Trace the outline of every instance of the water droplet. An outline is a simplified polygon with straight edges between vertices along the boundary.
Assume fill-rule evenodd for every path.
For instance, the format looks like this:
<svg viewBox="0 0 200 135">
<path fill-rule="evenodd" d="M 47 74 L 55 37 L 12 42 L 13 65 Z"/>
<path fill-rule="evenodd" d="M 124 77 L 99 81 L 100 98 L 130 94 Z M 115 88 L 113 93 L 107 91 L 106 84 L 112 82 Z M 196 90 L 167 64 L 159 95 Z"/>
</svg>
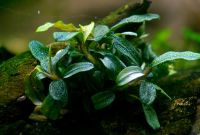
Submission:
<svg viewBox="0 0 200 135">
<path fill-rule="evenodd" d="M 39 9 L 37 12 L 38 15 L 41 13 Z"/>
</svg>

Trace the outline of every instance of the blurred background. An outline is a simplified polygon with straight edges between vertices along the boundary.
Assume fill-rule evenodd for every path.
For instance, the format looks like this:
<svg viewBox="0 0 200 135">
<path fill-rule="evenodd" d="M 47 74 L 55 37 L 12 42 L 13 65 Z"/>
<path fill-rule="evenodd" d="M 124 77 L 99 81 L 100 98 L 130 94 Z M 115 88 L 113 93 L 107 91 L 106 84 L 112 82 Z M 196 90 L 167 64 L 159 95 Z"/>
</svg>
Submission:
<svg viewBox="0 0 200 135">
<path fill-rule="evenodd" d="M 5 46 L 11 53 L 18 54 L 27 50 L 28 42 L 31 40 L 35 39 L 47 44 L 48 43 L 53 41 L 52 39 L 51 32 L 35 33 L 36 28 L 46 22 L 54 22 L 58 20 L 63 20 L 66 24 L 71 22 L 77 24 L 82 23 L 88 24 L 91 20 L 95 20 L 103 17 L 112 11 L 130 2 L 136 2 L 142 0 L 0 0 L 0 46 Z M 161 19 L 147 24 L 147 31 L 150 35 L 148 41 L 152 43 L 154 50 L 159 54 L 160 54 L 169 50 L 178 50 L 180 51 L 189 50 L 197 52 L 200 52 L 200 10 L 200 0 L 174 0 L 173 2 L 168 0 L 153 0 L 151 7 L 149 11 L 160 14 Z"/>
</svg>

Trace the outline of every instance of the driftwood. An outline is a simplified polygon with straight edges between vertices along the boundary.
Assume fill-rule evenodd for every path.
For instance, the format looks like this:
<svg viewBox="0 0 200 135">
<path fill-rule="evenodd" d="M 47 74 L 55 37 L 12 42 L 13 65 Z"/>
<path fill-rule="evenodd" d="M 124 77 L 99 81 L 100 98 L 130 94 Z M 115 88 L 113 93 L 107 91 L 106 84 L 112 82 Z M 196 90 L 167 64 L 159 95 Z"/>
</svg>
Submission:
<svg viewBox="0 0 200 135">
<path fill-rule="evenodd" d="M 195 115 L 197 107 L 196 103 L 200 89 L 200 70 L 185 71 L 166 78 L 164 78 L 159 81 L 160 86 L 173 98 L 173 102 L 163 98 L 159 98 L 155 104 L 156 109 L 161 123 L 161 129 L 157 131 L 151 130 L 146 123 L 142 112 L 140 103 L 136 103 L 132 105 L 127 104 L 127 106 L 118 104 L 109 109 L 94 115 L 92 114 L 89 118 L 88 114 L 80 112 L 73 112 L 69 114 L 61 120 L 52 122 L 49 121 L 45 122 L 35 122 L 28 119 L 29 114 L 33 111 L 33 104 L 24 96 L 24 87 L 23 83 L 25 75 L 31 72 L 38 63 L 32 56 L 29 51 L 12 58 L 6 61 L 0 65 L 0 135 L 21 134 L 36 135 L 34 134 L 42 135 L 47 134 L 51 135 L 60 134 L 81 135 L 79 134 L 95 135 L 100 135 L 104 134 L 109 135 L 134 135 L 155 134 L 160 135 L 171 134 L 178 135 L 189 134 L 192 130 L 192 133 L 199 133 L 200 131 L 197 123 L 192 126 L 195 120 Z M 131 4 L 121 8 L 102 19 L 97 22 L 100 23 L 110 25 L 131 14 L 134 12 L 138 14 L 146 11 L 150 3 L 143 5 L 139 4 L 135 6 Z"/>
</svg>

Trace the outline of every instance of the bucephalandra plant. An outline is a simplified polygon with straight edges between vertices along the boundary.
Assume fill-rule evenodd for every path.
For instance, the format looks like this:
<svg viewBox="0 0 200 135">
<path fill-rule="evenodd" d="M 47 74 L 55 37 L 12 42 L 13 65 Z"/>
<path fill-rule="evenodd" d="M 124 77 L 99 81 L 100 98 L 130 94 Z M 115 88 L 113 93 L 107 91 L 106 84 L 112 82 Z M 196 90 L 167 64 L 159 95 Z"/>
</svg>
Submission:
<svg viewBox="0 0 200 135">
<path fill-rule="evenodd" d="M 53 35 L 55 42 L 46 46 L 37 41 L 31 41 L 28 45 L 33 56 L 40 62 L 31 73 L 26 76 L 25 81 L 25 93 L 28 97 L 36 106 L 43 115 L 50 119 L 59 119 L 62 115 L 62 110 L 72 105 L 77 92 L 77 96 L 83 94 L 84 98 L 79 99 L 81 104 L 92 103 L 94 108 L 98 110 L 109 106 L 118 98 L 116 94 L 119 92 L 126 92 L 125 95 L 137 99 L 141 102 L 147 122 L 153 129 L 158 129 L 160 126 L 156 112 L 152 106 L 156 98 L 157 91 L 163 94 L 168 98 L 171 99 L 160 87 L 155 84 L 156 70 L 159 70 L 159 66 L 166 62 L 178 59 L 193 60 L 200 59 L 200 54 L 188 51 L 184 52 L 168 52 L 158 57 L 153 52 L 150 45 L 144 41 L 145 34 L 144 29 L 145 22 L 160 18 L 157 14 L 149 14 L 133 15 L 120 21 L 120 22 L 109 28 L 107 25 L 95 25 L 94 21 L 88 25 L 76 27 L 72 24 L 65 24 L 61 21 L 54 23 L 47 23 L 39 27 L 36 31 L 39 32 L 45 31 L 52 27 L 62 30 L 64 32 L 54 32 Z M 48 88 L 43 84 L 45 78 L 49 79 Z M 53 48 L 62 46 L 64 47 L 56 52 Z M 133 26 L 134 29 L 126 29 L 127 24 L 129 26 Z M 93 109 L 88 105 L 82 105 L 88 109 Z M 139 86 L 138 90 L 133 86 Z"/>
</svg>

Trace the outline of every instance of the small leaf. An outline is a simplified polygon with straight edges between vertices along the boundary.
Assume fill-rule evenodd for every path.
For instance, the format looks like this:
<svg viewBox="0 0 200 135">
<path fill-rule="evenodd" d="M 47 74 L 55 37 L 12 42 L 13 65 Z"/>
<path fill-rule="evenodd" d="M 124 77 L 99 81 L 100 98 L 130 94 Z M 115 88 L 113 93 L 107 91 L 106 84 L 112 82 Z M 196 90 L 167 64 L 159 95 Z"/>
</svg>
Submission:
<svg viewBox="0 0 200 135">
<path fill-rule="evenodd" d="M 131 66 L 124 68 L 117 76 L 116 82 L 118 86 L 122 86 L 129 83 L 130 82 L 139 78 L 140 77 L 142 77 L 144 75 L 141 68 L 137 66 Z"/>
<path fill-rule="evenodd" d="M 155 89 L 158 90 L 169 99 L 172 100 L 170 96 L 161 88 L 157 85 L 155 84 L 153 84 Z"/>
<path fill-rule="evenodd" d="M 111 28 L 111 30 L 115 30 L 125 25 L 132 23 L 140 23 L 146 21 L 150 21 L 154 19 L 158 19 L 159 17 L 159 15 L 150 13 L 146 14 L 140 15 L 133 15 L 129 17 L 122 20 Z"/>
<path fill-rule="evenodd" d="M 170 52 L 165 53 L 161 55 L 155 59 L 153 61 L 150 66 L 153 67 L 154 67 L 165 62 L 174 60 L 178 59 L 191 60 L 196 60 L 200 59 L 200 55 L 199 53 L 189 52 L 191 51 L 179 52 L 174 52 L 170 51 Z"/>
<path fill-rule="evenodd" d="M 72 32 L 80 30 L 79 29 L 71 23 L 67 24 L 65 24 L 61 21 L 58 21 L 54 23 L 54 27 L 59 29 L 62 30 L 69 32 Z"/>
<path fill-rule="evenodd" d="M 66 41 L 71 39 L 80 33 L 78 32 L 55 32 L 54 31 L 53 36 L 56 41 Z"/>
<path fill-rule="evenodd" d="M 94 34 L 94 39 L 95 41 L 99 41 L 109 32 L 109 28 L 105 25 L 97 25 L 94 29 L 93 36 Z"/>
<path fill-rule="evenodd" d="M 50 28 L 55 27 L 53 28 L 58 28 L 58 29 L 70 32 L 74 31 L 78 31 L 78 27 L 77 29 L 73 24 L 69 23 L 71 24 L 65 24 L 61 21 L 58 21 L 54 23 L 48 22 L 43 25 L 39 26 L 36 31 L 37 32 L 42 32 L 46 31 Z"/>
<path fill-rule="evenodd" d="M 42 60 L 48 58 L 48 51 L 49 51 L 47 47 L 46 47 L 41 43 L 37 41 L 32 41 L 29 43 L 29 47 L 32 54 L 35 58 L 41 62 Z"/>
<path fill-rule="evenodd" d="M 52 81 L 49 86 L 49 95 L 55 100 L 61 101 L 63 102 L 67 102 L 68 100 L 67 86 L 66 85 L 64 81 L 62 80 L 55 80 L 57 81 Z"/>
<path fill-rule="evenodd" d="M 103 57 L 105 58 L 100 59 L 109 72 L 107 73 L 112 77 L 110 78 L 116 79 L 116 75 L 124 68 L 126 67 L 124 63 L 118 58 L 113 55 L 110 54 L 109 56 L 108 54 Z"/>
<path fill-rule="evenodd" d="M 36 32 L 42 32 L 46 31 L 50 28 L 54 26 L 54 23 L 48 22 L 43 25 L 39 26 L 36 30 Z"/>
<path fill-rule="evenodd" d="M 92 96 L 92 101 L 96 110 L 102 109 L 110 105 L 111 105 L 111 104 L 115 99 L 115 94 L 111 91 L 102 91 L 104 92 L 100 92 Z"/>
<path fill-rule="evenodd" d="M 93 30 L 95 24 L 96 23 L 92 22 L 88 25 L 84 26 L 80 25 L 81 30 L 83 34 L 83 42 L 85 42 L 86 41 Z"/>
<path fill-rule="evenodd" d="M 155 130 L 160 128 L 160 123 L 159 123 L 157 115 L 153 107 L 149 105 L 142 104 L 143 109 L 146 119 L 147 123 Z"/>
<path fill-rule="evenodd" d="M 119 33 L 120 35 L 137 36 L 137 33 L 129 31 L 128 32 Z M 117 33 L 118 34 L 118 33 Z"/>
<path fill-rule="evenodd" d="M 142 84 L 141 82 L 139 93 L 140 97 L 142 103 L 145 104 L 149 105 L 152 104 L 156 97 L 156 90 L 154 86 L 155 85 L 149 82 L 143 81 L 142 80 Z"/>
<path fill-rule="evenodd" d="M 88 62 L 80 62 L 78 63 L 73 64 L 69 66 L 68 66 L 64 72 L 64 78 L 68 78 L 78 73 L 88 71 L 94 68 L 94 65 L 92 63 Z"/>
<path fill-rule="evenodd" d="M 43 114 L 49 118 L 50 119 L 55 120 L 60 118 L 61 114 L 61 110 L 66 104 L 67 103 L 56 101 L 58 100 L 54 100 L 50 95 L 48 95 L 43 102 L 43 103 L 40 110 L 42 114 Z"/>
<path fill-rule="evenodd" d="M 129 42 L 123 38 L 116 36 L 112 36 L 113 41 L 113 45 L 115 49 L 123 55 L 129 58 L 135 65 L 139 65 L 140 61 L 140 57 L 139 53 L 135 47 Z"/>
<path fill-rule="evenodd" d="M 52 65 L 54 66 L 69 52 L 70 48 L 70 46 L 67 46 L 67 47 L 58 51 L 52 59 Z"/>
<path fill-rule="evenodd" d="M 157 56 L 156 55 L 153 51 L 151 47 L 151 45 L 147 44 L 146 43 L 143 51 L 143 57 L 148 63 L 153 61 Z"/>
</svg>

